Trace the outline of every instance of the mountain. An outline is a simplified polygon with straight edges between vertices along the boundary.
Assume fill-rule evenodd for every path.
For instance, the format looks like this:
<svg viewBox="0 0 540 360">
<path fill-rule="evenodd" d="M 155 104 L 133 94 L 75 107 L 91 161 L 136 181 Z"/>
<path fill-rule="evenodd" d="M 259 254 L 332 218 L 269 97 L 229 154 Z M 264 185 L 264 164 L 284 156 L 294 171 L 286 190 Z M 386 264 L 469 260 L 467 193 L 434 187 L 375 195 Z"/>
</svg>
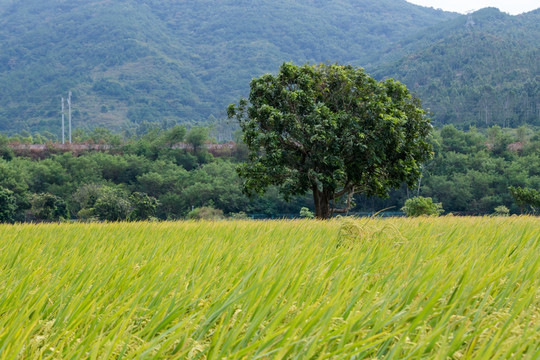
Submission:
<svg viewBox="0 0 540 360">
<path fill-rule="evenodd" d="M 73 120 L 75 129 L 105 126 L 115 130 L 128 129 L 135 131 L 150 122 L 163 124 L 204 122 L 211 118 L 224 117 L 224 110 L 228 104 L 247 94 L 250 79 L 267 72 L 275 72 L 282 62 L 338 62 L 373 68 L 383 59 L 395 59 L 406 46 L 406 40 L 414 35 L 457 18 L 457 14 L 417 6 L 402 0 L 178 0 L 171 1 L 139 0 L 0 0 L 0 131 L 10 133 L 22 131 L 48 131 L 59 136 L 61 96 L 67 97 L 68 90 L 73 92 Z"/>
<path fill-rule="evenodd" d="M 470 126 L 485 127 L 495 125 L 506 127 L 516 127 L 524 124 L 540 126 L 540 46 L 540 9 L 517 16 L 511 16 L 493 8 L 486 8 L 465 16 L 458 17 L 403 41 L 397 46 L 404 55 L 401 59 L 379 65 L 373 73 L 378 78 L 393 77 L 404 83 L 421 98 L 425 106 L 429 108 L 433 114 L 433 120 L 436 125 L 450 123 L 465 127 Z"/>
<path fill-rule="evenodd" d="M 433 123 L 438 126 L 448 123 L 461 127 L 540 125 L 540 9 L 513 17 L 493 8 L 486 8 L 466 16 L 413 5 L 403 0 L 236 0 L 0 0 L 0 131 L 10 133 L 23 131 L 48 131 L 60 138 L 61 97 L 72 91 L 74 129 L 87 129 L 102 125 L 114 130 L 143 131 L 153 124 L 164 126 L 211 122 L 225 118 L 225 107 L 248 93 L 250 79 L 264 73 L 276 71 L 282 62 L 340 62 L 364 67 L 378 79 L 392 77 L 406 84 L 432 113 Z"/>
</svg>

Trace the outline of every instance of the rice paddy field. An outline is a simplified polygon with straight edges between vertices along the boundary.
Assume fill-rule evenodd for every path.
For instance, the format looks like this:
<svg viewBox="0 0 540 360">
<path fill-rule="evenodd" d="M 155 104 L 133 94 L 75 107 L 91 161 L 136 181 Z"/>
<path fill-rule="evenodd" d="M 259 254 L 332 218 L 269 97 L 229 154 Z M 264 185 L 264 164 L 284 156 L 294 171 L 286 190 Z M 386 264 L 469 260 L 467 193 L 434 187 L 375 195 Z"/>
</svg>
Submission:
<svg viewBox="0 0 540 360">
<path fill-rule="evenodd" d="M 327 222 L 311 221 L 248 221 L 76 224 L 0 225 L 0 359 L 540 359 L 540 219 L 531 217 L 483 218 L 444 217 L 407 219 L 338 219 Z"/>
</svg>

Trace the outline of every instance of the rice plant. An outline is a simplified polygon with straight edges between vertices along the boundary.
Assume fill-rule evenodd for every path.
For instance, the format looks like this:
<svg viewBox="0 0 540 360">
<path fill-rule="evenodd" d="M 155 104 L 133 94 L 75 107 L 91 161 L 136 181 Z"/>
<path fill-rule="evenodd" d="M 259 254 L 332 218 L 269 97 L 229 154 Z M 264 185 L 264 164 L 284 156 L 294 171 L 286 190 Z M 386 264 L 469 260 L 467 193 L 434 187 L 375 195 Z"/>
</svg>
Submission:
<svg viewBox="0 0 540 360">
<path fill-rule="evenodd" d="M 0 359 L 464 359 L 540 359 L 540 223 L 534 217 L 442 218 L 311 221 L 241 221 L 79 224 L 0 225 Z"/>
</svg>

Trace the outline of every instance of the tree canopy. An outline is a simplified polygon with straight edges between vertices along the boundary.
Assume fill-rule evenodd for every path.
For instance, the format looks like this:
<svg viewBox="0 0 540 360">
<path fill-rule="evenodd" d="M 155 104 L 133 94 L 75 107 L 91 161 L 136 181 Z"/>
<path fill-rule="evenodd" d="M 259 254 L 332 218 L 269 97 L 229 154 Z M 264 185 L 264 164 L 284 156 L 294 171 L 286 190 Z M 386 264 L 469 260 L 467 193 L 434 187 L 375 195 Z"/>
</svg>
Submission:
<svg viewBox="0 0 540 360">
<path fill-rule="evenodd" d="M 248 162 L 239 166 L 239 174 L 244 180 L 244 190 L 249 193 L 262 193 L 270 185 L 277 185 L 285 197 L 313 192 L 316 217 L 325 219 L 336 213 L 348 211 L 352 195 L 356 193 L 386 197 L 390 189 L 396 188 L 405 183 L 413 185 L 419 176 L 420 164 L 431 157 L 431 146 L 427 140 L 432 128 L 417 99 L 412 96 L 404 85 L 391 79 L 378 83 L 362 69 L 348 65 L 326 64 L 297 66 L 291 63 L 283 63 L 277 75 L 268 74 L 252 80 L 249 100 L 243 99 L 237 105 L 231 104 L 228 109 L 228 117 L 236 117 L 243 131 L 243 139 L 250 151 Z M 338 209 L 340 201 L 345 203 L 343 208 Z"/>
<path fill-rule="evenodd" d="M 526 188 L 509 186 L 509 190 L 516 203 L 520 208 L 522 215 L 525 208 L 530 207 L 534 213 L 539 206 L 540 208 L 540 193 L 536 190 L 532 188 Z"/>
</svg>

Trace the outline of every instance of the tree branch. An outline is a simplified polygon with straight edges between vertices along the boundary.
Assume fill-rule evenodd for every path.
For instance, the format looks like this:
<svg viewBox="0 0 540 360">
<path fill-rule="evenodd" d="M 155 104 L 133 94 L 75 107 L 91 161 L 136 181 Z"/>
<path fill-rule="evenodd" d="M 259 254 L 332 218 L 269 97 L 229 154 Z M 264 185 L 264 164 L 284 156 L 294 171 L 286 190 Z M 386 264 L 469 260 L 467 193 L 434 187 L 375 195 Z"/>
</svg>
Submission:
<svg viewBox="0 0 540 360">
<path fill-rule="evenodd" d="M 337 193 L 334 193 L 334 199 L 338 198 L 350 192 L 351 188 L 350 187 L 350 182 L 347 182 L 342 190 Z"/>
<path fill-rule="evenodd" d="M 332 205 L 332 214 L 335 213 L 348 213 L 351 207 L 352 198 L 355 193 L 355 186 L 351 186 L 347 184 L 344 189 L 336 194 L 333 194 Z M 345 195 L 343 194 L 348 194 L 347 197 L 346 207 L 342 209 L 335 209 L 334 204 L 334 200 L 339 197 Z"/>
</svg>

